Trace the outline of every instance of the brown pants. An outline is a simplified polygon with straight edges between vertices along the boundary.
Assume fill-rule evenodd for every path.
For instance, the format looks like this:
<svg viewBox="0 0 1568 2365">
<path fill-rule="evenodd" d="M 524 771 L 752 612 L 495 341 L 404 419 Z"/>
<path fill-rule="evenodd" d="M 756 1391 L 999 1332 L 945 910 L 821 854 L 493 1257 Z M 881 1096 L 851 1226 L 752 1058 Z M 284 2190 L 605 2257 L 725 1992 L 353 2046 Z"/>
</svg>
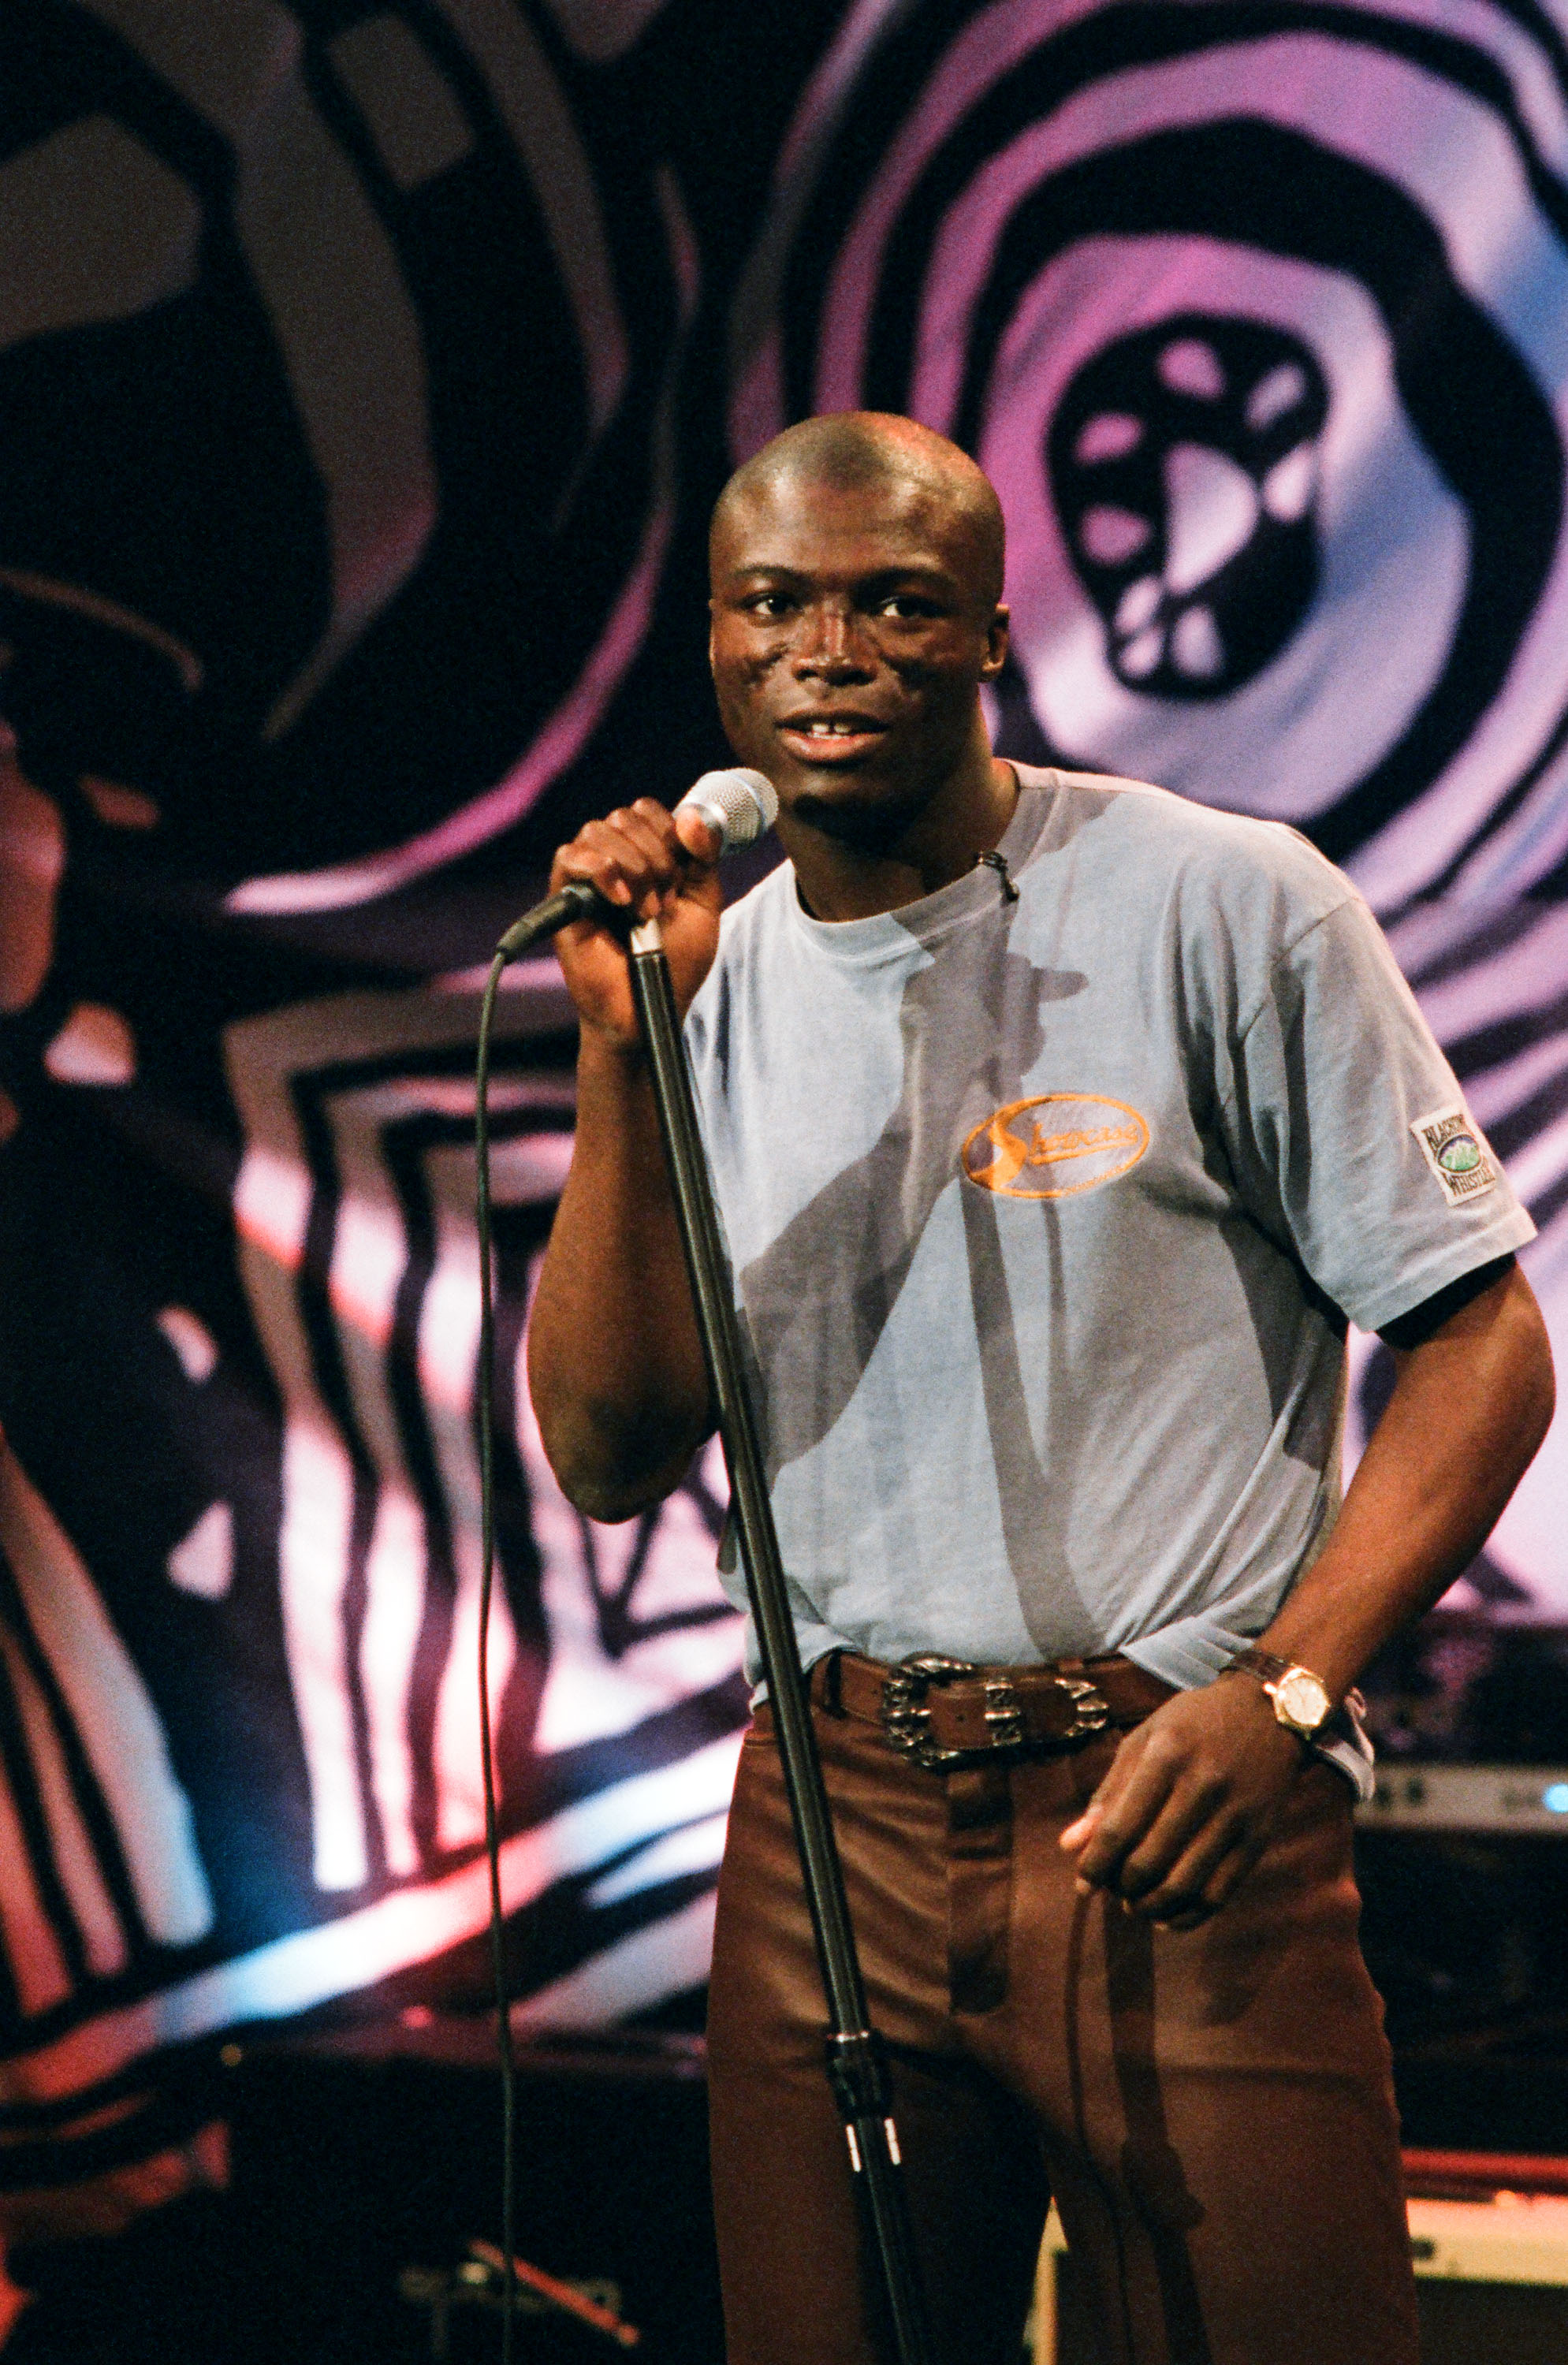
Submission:
<svg viewBox="0 0 1568 2365">
<path fill-rule="evenodd" d="M 897 2119 L 937 2365 L 1016 2365 L 1046 2208 L 1054 2194 L 1072 2253 L 1092 2282 L 1100 2328 L 1090 2365 L 1417 2365 L 1415 2310 L 1389 2064 L 1379 2004 L 1359 1951 L 1348 1785 L 1326 1765 L 1304 1770 L 1269 1850 L 1228 1906 L 1191 1934 L 1152 1930 L 1104 1898 L 1079 1900 L 1057 1839 L 1107 1770 L 1114 1735 L 1054 1757 L 942 1776 L 895 1755 L 875 1726 L 818 1709 L 814 1714 L 874 2023 L 890 2048 Z M 884 2353 L 866 2292 L 874 2284 L 839 2120 L 823 2071 L 825 2012 L 771 1722 L 762 1710 L 744 1742 L 721 1885 L 709 2024 L 713 2176 L 730 2365 L 867 2365 Z"/>
</svg>

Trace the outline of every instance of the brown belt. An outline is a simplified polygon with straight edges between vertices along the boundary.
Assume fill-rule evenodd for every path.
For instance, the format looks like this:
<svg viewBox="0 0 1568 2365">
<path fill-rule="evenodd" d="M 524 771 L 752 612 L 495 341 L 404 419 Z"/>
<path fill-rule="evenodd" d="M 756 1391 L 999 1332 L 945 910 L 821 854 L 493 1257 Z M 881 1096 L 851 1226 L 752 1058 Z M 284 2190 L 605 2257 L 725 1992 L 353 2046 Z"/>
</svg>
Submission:
<svg viewBox="0 0 1568 2365">
<path fill-rule="evenodd" d="M 935 1771 L 976 1762 L 998 1752 L 1017 1754 L 1070 1749 L 1101 1732 L 1136 1725 L 1171 1696 L 1171 1687 L 1121 1656 L 991 1669 L 927 1653 L 890 1665 L 841 1651 L 817 1662 L 811 1671 L 811 1697 L 829 1710 L 879 1725 L 890 1745 Z"/>
</svg>

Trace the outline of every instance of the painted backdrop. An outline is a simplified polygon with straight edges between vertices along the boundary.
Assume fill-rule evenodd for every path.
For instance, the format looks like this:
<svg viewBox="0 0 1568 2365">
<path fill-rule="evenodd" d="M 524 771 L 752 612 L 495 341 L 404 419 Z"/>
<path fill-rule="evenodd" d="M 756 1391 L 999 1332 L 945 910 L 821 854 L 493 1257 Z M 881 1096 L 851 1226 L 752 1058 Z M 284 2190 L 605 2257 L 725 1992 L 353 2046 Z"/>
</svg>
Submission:
<svg viewBox="0 0 1568 2365">
<path fill-rule="evenodd" d="M 722 760 L 702 666 L 704 521 L 728 468 L 792 418 L 855 405 L 910 410 L 977 453 L 1007 506 L 1016 656 L 994 701 L 1002 751 L 1147 776 L 1202 800 L 1294 821 L 1361 883 L 1541 1229 L 1526 1261 L 1568 1356 L 1568 17 L 1529 1 L 864 0 L 39 0 L 0 19 L 0 705 L 16 736 L 0 790 L 0 2117 L 12 2181 L 43 2180 L 69 2135 L 79 2171 L 145 2150 L 178 2116 L 145 2060 L 386 1982 L 400 2000 L 477 1990 L 480 1928 L 472 1064 L 478 965 L 580 818 Z M 711 1453 L 658 1516 L 610 1530 L 580 1520 L 554 1487 L 517 1373 L 531 1282 L 570 1146 L 572 1032 L 553 967 L 513 976 L 498 1052 L 503 1572 L 492 1639 L 514 1965 L 525 2024 L 600 2022 L 700 1984 L 743 1697 L 737 1630 L 711 1575 L 723 1476 Z M 1568 1437 L 1561 1427 L 1460 1598 L 1525 1621 L 1568 1619 Z M 1358 1343 L 1358 1418 L 1383 1383 Z"/>
</svg>

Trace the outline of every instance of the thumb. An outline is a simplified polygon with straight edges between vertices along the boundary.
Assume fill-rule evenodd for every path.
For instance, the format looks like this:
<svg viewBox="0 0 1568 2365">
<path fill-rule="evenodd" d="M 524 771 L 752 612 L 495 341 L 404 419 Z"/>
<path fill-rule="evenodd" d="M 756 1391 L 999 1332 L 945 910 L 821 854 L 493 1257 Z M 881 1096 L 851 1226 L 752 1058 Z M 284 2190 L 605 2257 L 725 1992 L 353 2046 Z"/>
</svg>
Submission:
<svg viewBox="0 0 1568 2365">
<path fill-rule="evenodd" d="M 1058 1844 L 1064 1852 L 1074 1853 L 1081 1851 L 1092 1836 L 1103 1814 L 1103 1809 L 1097 1793 L 1075 1821 L 1067 1826 L 1059 1835 Z"/>
<path fill-rule="evenodd" d="M 680 844 L 695 863 L 705 869 L 711 869 L 716 864 L 722 850 L 722 835 L 693 807 L 678 807 L 673 817 L 675 830 Z"/>
</svg>

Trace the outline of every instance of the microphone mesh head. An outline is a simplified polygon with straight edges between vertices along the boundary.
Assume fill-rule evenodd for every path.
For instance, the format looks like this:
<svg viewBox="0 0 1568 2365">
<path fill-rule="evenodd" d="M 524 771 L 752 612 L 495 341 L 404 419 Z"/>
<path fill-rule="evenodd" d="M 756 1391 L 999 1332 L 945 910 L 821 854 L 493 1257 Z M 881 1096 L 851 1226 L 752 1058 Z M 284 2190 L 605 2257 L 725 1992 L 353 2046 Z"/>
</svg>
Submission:
<svg viewBox="0 0 1568 2365">
<path fill-rule="evenodd" d="M 723 850 L 729 852 L 753 844 L 774 824 L 779 805 L 773 784 L 760 772 L 742 767 L 711 771 L 701 776 L 679 801 L 681 806 L 698 809 L 722 835 Z"/>
</svg>

